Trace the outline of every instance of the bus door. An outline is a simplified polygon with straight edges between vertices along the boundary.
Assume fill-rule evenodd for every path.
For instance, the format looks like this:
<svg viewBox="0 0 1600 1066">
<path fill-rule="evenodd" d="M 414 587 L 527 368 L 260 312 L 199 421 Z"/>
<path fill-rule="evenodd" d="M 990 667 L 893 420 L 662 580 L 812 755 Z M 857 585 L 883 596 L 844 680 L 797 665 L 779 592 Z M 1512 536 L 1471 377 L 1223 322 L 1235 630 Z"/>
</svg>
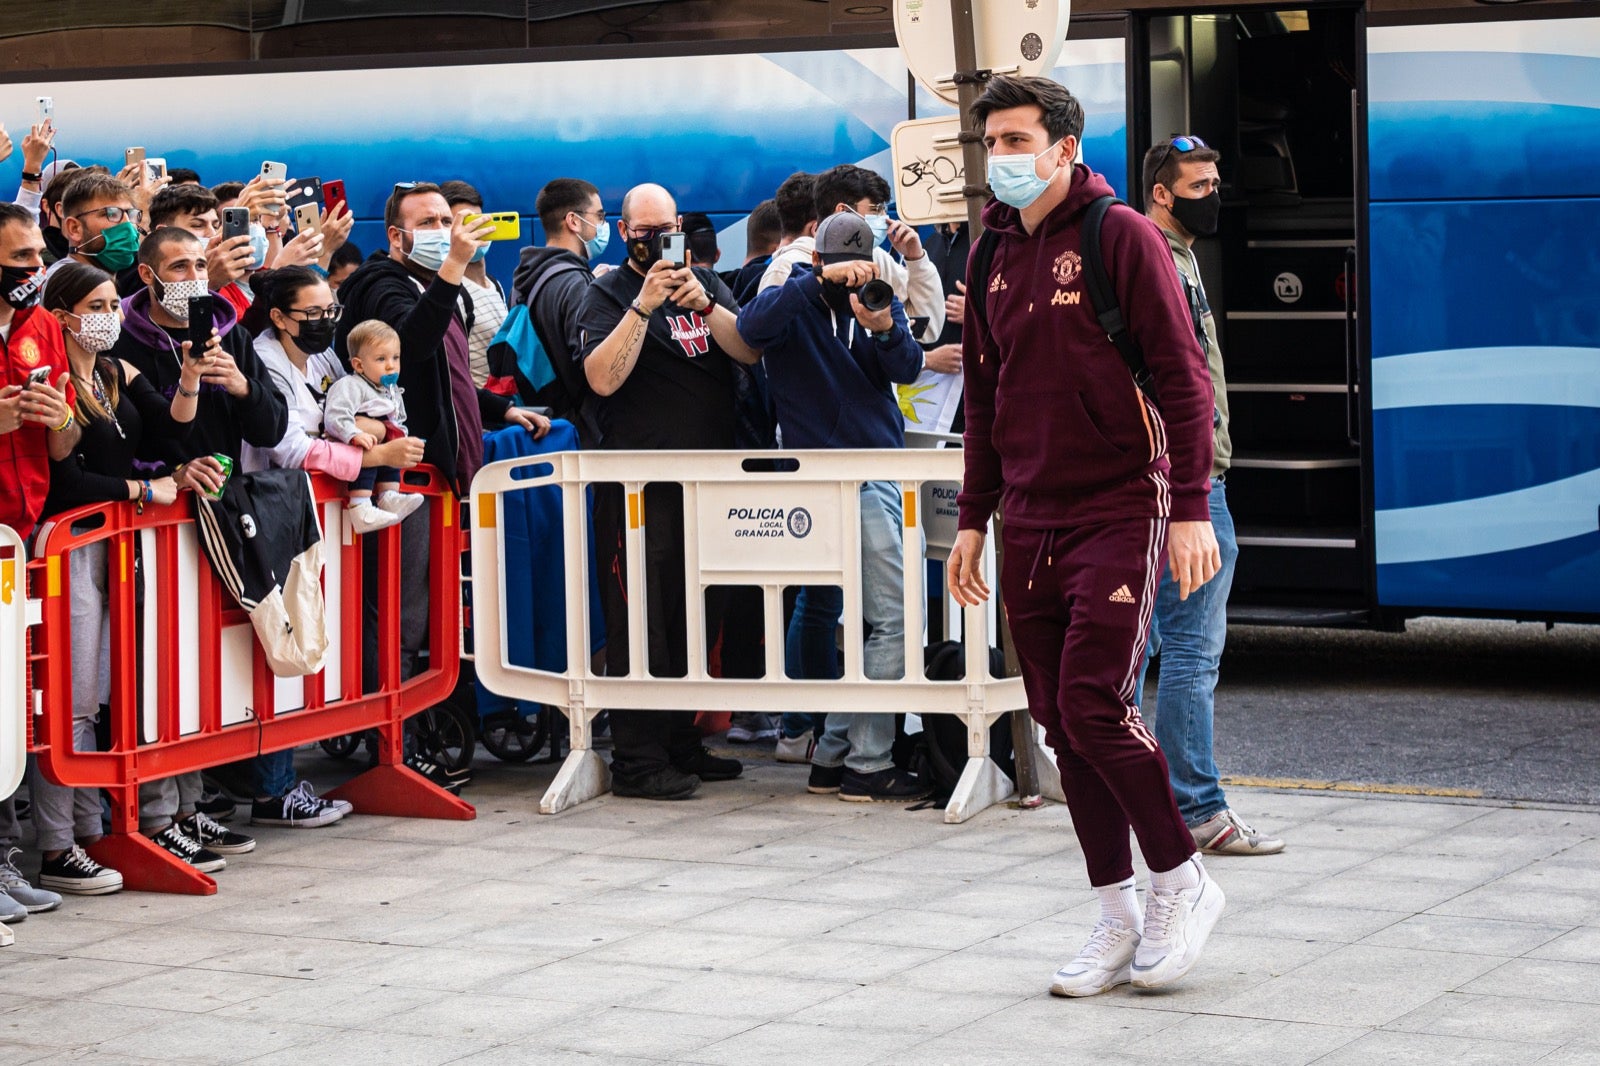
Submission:
<svg viewBox="0 0 1600 1066">
<path fill-rule="evenodd" d="M 1223 209 L 1218 233 L 1195 244 L 1224 357 L 1232 457 L 1225 488 L 1241 549 L 1228 610 L 1232 622 L 1358 624 L 1371 620 L 1370 525 L 1363 481 L 1362 325 L 1358 311 L 1359 79 L 1357 8 L 1317 6 L 1314 10 L 1187 11 L 1135 15 L 1132 38 L 1130 202 L 1145 206 L 1140 167 L 1147 146 L 1178 134 L 1194 134 L 1221 153 Z"/>
</svg>

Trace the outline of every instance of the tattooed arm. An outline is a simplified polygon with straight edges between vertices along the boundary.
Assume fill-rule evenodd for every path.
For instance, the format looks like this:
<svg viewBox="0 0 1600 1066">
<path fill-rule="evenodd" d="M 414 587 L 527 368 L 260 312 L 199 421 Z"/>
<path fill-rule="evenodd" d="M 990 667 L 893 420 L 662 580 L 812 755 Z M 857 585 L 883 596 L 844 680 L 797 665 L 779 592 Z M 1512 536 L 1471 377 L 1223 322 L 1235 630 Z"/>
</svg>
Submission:
<svg viewBox="0 0 1600 1066">
<path fill-rule="evenodd" d="M 644 286 L 633 304 L 624 310 L 619 322 L 582 361 L 587 381 L 596 394 L 603 397 L 613 394 L 624 384 L 636 365 L 648 330 L 648 319 L 678 286 L 672 265 L 663 261 L 655 264 L 646 275 Z"/>
</svg>

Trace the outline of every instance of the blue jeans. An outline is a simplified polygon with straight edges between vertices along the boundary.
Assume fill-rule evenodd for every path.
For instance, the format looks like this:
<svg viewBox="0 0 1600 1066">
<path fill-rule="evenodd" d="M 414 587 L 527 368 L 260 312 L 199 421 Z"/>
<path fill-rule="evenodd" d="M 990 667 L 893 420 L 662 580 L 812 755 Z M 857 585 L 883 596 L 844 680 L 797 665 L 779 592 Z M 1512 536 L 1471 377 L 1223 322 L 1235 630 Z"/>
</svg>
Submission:
<svg viewBox="0 0 1600 1066">
<path fill-rule="evenodd" d="M 843 600 L 842 590 L 835 586 L 807 586 L 800 589 L 786 635 L 785 652 L 788 676 L 798 679 L 837 679 L 842 671 L 836 637 L 837 624 L 842 616 Z M 823 731 L 822 715 L 786 711 L 782 716 L 782 735 L 792 738 L 814 731 L 819 737 Z"/>
<path fill-rule="evenodd" d="M 1213 579 L 1182 601 L 1169 567 L 1159 587 L 1146 654 L 1135 699 L 1143 707 L 1144 676 L 1152 655 L 1161 657 L 1154 732 L 1168 762 L 1171 787 L 1184 821 L 1192 828 L 1227 808 L 1213 754 L 1214 693 L 1226 637 L 1226 606 L 1239 553 L 1233 523 L 1226 501 L 1224 482 L 1212 478 L 1209 497 L 1210 515 L 1221 557 L 1221 569 Z"/>
<path fill-rule="evenodd" d="M 279 799 L 295 786 L 294 760 L 294 750 L 291 748 L 258 756 L 254 759 L 257 778 L 257 789 L 258 795 Z"/>
<path fill-rule="evenodd" d="M 863 669 L 867 679 L 896 680 L 904 677 L 904 635 L 903 510 L 898 482 L 866 482 L 861 489 L 862 612 L 871 631 L 865 641 Z M 813 755 L 813 764 L 826 767 L 843 765 L 858 773 L 874 773 L 893 766 L 891 751 L 896 730 L 893 714 L 831 714 Z M 831 655 L 837 627 L 842 616 L 843 596 L 837 589 L 805 588 L 791 624 L 790 639 L 796 642 L 795 629 L 802 629 L 797 641 L 802 662 L 826 662 L 822 652 L 824 640 Z M 836 657 L 831 671 L 823 677 L 839 677 Z M 836 604 L 829 614 L 825 609 L 831 603 Z"/>
</svg>

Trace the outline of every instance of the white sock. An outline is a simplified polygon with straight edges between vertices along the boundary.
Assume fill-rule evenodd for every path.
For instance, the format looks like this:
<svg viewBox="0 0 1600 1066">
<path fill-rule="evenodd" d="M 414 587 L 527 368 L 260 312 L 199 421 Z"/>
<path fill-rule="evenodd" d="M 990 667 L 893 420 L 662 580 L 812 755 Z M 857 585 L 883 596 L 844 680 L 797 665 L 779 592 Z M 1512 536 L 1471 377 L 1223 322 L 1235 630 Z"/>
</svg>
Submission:
<svg viewBox="0 0 1600 1066">
<path fill-rule="evenodd" d="M 1173 870 L 1162 872 L 1151 871 L 1151 890 L 1165 894 L 1187 889 L 1197 888 L 1201 884 L 1202 874 L 1199 854 L 1197 852 Z"/>
<path fill-rule="evenodd" d="M 1116 919 L 1125 928 L 1137 932 L 1142 929 L 1142 912 L 1139 906 L 1135 889 L 1135 879 L 1131 876 L 1122 882 L 1094 889 L 1100 901 L 1100 919 Z"/>
</svg>

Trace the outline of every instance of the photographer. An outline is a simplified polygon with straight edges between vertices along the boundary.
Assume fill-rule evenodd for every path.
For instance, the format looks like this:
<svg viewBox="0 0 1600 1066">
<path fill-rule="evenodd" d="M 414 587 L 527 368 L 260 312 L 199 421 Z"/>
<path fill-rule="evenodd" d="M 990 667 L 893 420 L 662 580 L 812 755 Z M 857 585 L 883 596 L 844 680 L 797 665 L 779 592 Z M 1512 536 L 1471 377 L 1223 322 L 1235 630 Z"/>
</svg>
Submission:
<svg viewBox="0 0 1600 1066">
<path fill-rule="evenodd" d="M 811 267 L 796 266 L 782 286 L 765 289 L 739 314 L 738 329 L 748 344 L 763 351 L 785 446 L 797 448 L 904 448 L 903 422 L 893 385 L 914 381 L 922 367 L 922 352 L 910 334 L 903 306 L 882 280 L 873 259 L 874 233 L 866 221 L 851 211 L 826 216 L 816 231 Z M 864 670 L 871 680 L 892 680 L 904 677 L 904 589 L 901 492 L 897 482 L 875 481 L 861 485 L 862 609 L 872 634 L 866 640 Z M 831 715 L 815 750 L 808 791 L 858 802 L 914 800 L 928 793 L 916 776 L 895 768 L 890 754 L 895 731 L 893 714 Z M 824 680 L 838 677 L 834 639 L 843 608 L 842 591 L 832 586 L 803 587 L 790 628 L 800 652 L 799 673 L 805 679 Z"/>
</svg>

